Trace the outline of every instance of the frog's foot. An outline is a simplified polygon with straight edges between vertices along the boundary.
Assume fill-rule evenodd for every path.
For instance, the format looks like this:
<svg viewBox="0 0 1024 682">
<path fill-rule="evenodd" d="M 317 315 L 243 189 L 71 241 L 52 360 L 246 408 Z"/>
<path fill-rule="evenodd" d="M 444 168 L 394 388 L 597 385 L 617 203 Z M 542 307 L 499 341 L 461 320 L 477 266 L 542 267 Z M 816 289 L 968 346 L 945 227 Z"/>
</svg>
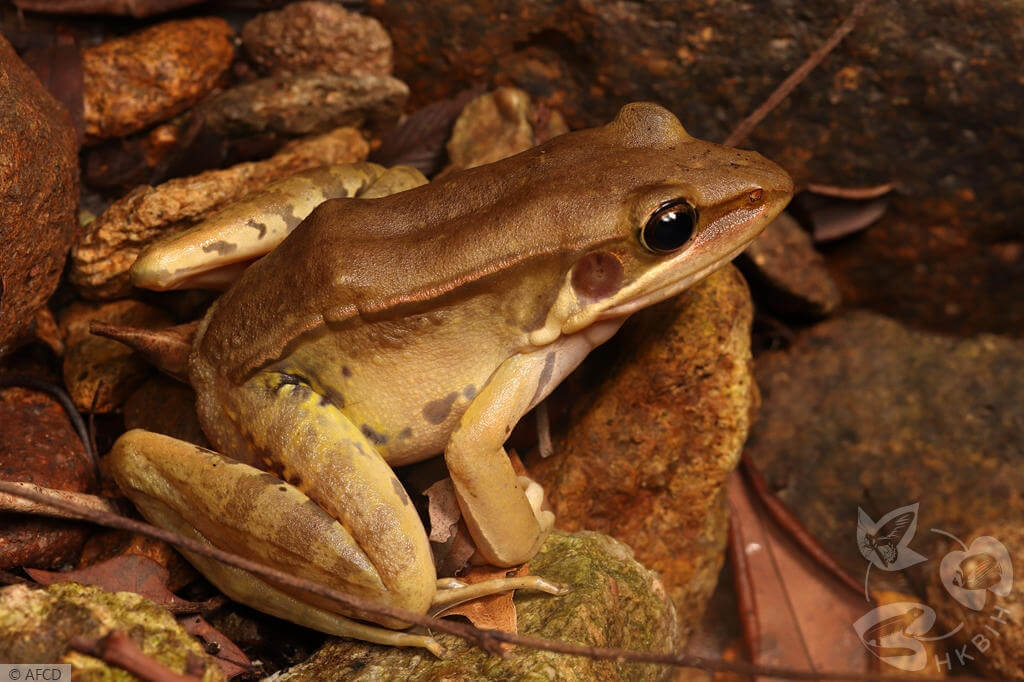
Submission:
<svg viewBox="0 0 1024 682">
<path fill-rule="evenodd" d="M 534 590 L 558 596 L 564 595 L 572 591 L 570 586 L 550 581 L 540 576 L 533 575 L 494 579 L 472 584 L 461 583 L 462 587 L 450 587 L 444 588 L 440 586 L 431 603 L 430 614 L 438 614 L 455 605 L 481 597 L 518 589 Z"/>
</svg>

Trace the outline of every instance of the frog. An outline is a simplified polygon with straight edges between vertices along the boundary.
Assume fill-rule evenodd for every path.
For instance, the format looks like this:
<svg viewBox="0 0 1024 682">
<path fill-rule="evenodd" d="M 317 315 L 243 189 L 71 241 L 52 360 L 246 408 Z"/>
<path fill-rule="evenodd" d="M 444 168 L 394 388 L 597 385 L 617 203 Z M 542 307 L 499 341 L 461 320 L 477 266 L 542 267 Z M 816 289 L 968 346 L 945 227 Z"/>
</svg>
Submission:
<svg viewBox="0 0 1024 682">
<path fill-rule="evenodd" d="M 214 220 L 143 251 L 132 270 L 136 285 L 159 289 L 203 286 L 224 289 L 195 329 L 183 374 L 195 390 L 198 417 L 213 450 L 135 428 L 120 436 L 106 460 L 112 476 L 144 516 L 158 525 L 319 583 L 415 613 L 434 613 L 457 601 L 519 587 L 560 595 L 569 587 L 530 575 L 472 584 L 437 574 L 424 524 L 394 468 L 441 455 L 479 560 L 500 568 L 525 564 L 536 554 L 555 523 L 538 483 L 516 473 L 504 445 L 514 426 L 633 313 L 676 295 L 733 259 L 783 210 L 793 194 L 793 181 L 783 169 L 755 152 L 722 146 L 691 137 L 673 113 L 653 102 L 625 104 L 610 123 L 561 135 L 507 159 L 442 176 L 431 183 L 411 169 L 386 170 L 370 164 L 318 170 L 268 189 Z M 186 557 L 228 597 L 284 619 L 338 636 L 444 652 L 431 636 L 405 631 L 408 624 L 372 613 L 348 611 L 323 598 L 289 588 L 193 553 Z"/>
</svg>

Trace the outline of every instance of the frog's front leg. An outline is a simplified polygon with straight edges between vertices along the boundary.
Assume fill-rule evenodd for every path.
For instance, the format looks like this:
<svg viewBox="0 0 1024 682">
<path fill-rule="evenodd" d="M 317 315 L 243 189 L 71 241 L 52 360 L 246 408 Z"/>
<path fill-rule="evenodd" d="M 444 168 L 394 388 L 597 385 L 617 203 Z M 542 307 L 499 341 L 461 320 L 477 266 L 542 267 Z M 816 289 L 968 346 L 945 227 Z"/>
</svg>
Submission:
<svg viewBox="0 0 1024 682">
<path fill-rule="evenodd" d="M 414 506 L 388 465 L 361 432 L 335 406 L 293 375 L 267 372 L 221 396 L 224 414 L 250 449 L 275 465 L 289 484 L 259 469 L 171 439 L 140 431 L 128 432 L 116 443 L 109 462 L 117 482 L 150 521 L 304 578 L 382 603 L 421 613 L 427 612 L 435 593 L 436 576 L 426 534 Z M 349 612 L 328 600 L 279 585 L 201 557 L 189 556 L 195 565 L 228 596 L 259 609 L 322 631 L 386 644 L 422 646 L 437 651 L 437 643 L 428 637 L 399 633 L 350 620 L 346 616 L 373 621 L 392 629 L 406 625 L 371 613 Z"/>
<path fill-rule="evenodd" d="M 553 375 L 556 353 L 552 351 L 516 355 L 502 363 L 464 413 L 446 448 L 445 457 L 460 508 L 479 552 L 488 562 L 497 566 L 512 566 L 523 563 L 534 556 L 553 524 L 553 513 L 535 508 L 526 495 L 527 478 L 521 481 L 513 469 L 503 445 L 518 420 L 549 388 L 548 383 L 556 380 Z"/>
</svg>

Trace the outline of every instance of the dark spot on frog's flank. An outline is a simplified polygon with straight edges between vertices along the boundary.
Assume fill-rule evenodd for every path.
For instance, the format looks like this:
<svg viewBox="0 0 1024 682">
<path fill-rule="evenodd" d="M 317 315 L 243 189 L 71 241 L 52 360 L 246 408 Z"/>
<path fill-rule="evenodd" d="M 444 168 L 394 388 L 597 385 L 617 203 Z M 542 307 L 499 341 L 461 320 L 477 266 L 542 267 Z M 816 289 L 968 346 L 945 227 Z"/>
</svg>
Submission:
<svg viewBox="0 0 1024 682">
<path fill-rule="evenodd" d="M 386 443 L 387 439 L 386 435 L 379 433 L 368 425 L 364 424 L 360 426 L 361 431 L 366 438 L 376 445 L 381 445 Z"/>
<path fill-rule="evenodd" d="M 207 253 L 214 251 L 221 256 L 227 255 L 237 250 L 238 246 L 237 244 L 227 242 L 223 240 L 218 240 L 203 247 L 203 251 Z"/>
<path fill-rule="evenodd" d="M 511 433 L 512 427 L 511 425 L 506 425 L 505 430 L 505 435 L 507 436 Z"/>
<path fill-rule="evenodd" d="M 452 392 L 443 398 L 426 403 L 422 410 L 422 415 L 427 422 L 433 424 L 441 424 L 447 418 L 451 411 L 453 405 L 458 396 L 458 392 Z"/>
<path fill-rule="evenodd" d="M 552 378 L 556 357 L 555 352 L 548 352 L 545 358 L 545 363 L 539 378 L 535 392 L 531 402 L 534 402 L 543 392 Z"/>
<path fill-rule="evenodd" d="M 347 366 L 342 366 L 342 375 L 347 378 L 353 376 L 353 371 Z"/>
<path fill-rule="evenodd" d="M 258 230 L 257 240 L 263 239 L 266 235 L 267 230 L 267 226 L 263 223 L 259 222 L 254 219 L 250 219 L 246 222 L 246 226 L 254 229 Z"/>
<path fill-rule="evenodd" d="M 323 387 L 320 400 L 320 406 L 323 407 L 330 405 L 340 409 L 345 408 L 345 400 L 343 395 L 335 389 L 328 387 Z"/>
<path fill-rule="evenodd" d="M 410 499 L 406 491 L 397 478 L 392 477 L 392 482 L 393 488 L 395 492 L 399 497 L 402 501 L 403 505 L 408 506 L 410 505 Z"/>
<path fill-rule="evenodd" d="M 280 491 L 285 492 L 287 491 L 287 487 L 283 485 L 282 485 L 278 487 L 279 492 Z"/>
<path fill-rule="evenodd" d="M 406 439 L 412 437 L 412 431 L 411 427 L 404 427 L 397 436 L 401 439 Z"/>
<path fill-rule="evenodd" d="M 470 384 L 465 387 L 462 391 L 463 396 L 467 399 L 473 399 L 476 395 L 476 389 L 475 385 Z"/>
</svg>

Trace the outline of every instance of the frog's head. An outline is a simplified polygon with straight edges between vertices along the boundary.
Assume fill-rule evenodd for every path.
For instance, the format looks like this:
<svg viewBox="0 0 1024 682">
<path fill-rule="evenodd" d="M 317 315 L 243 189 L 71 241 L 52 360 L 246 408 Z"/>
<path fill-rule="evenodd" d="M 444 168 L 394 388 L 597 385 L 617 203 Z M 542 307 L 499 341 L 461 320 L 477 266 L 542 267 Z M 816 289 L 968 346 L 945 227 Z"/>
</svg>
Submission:
<svg viewBox="0 0 1024 682">
<path fill-rule="evenodd" d="M 585 142 L 604 149 L 605 163 L 590 163 L 599 177 L 590 177 L 597 186 L 607 188 L 614 197 L 591 197 L 600 213 L 602 239 L 581 253 L 569 271 L 569 301 L 561 332 L 578 330 L 595 321 L 624 316 L 676 294 L 736 256 L 783 210 L 793 194 L 793 181 L 783 169 L 754 152 L 734 149 L 695 139 L 689 135 L 671 112 L 653 103 L 636 103 L 625 106 L 611 124 L 585 132 L 594 138 Z M 616 207 L 601 212 L 600 206 Z"/>
</svg>

